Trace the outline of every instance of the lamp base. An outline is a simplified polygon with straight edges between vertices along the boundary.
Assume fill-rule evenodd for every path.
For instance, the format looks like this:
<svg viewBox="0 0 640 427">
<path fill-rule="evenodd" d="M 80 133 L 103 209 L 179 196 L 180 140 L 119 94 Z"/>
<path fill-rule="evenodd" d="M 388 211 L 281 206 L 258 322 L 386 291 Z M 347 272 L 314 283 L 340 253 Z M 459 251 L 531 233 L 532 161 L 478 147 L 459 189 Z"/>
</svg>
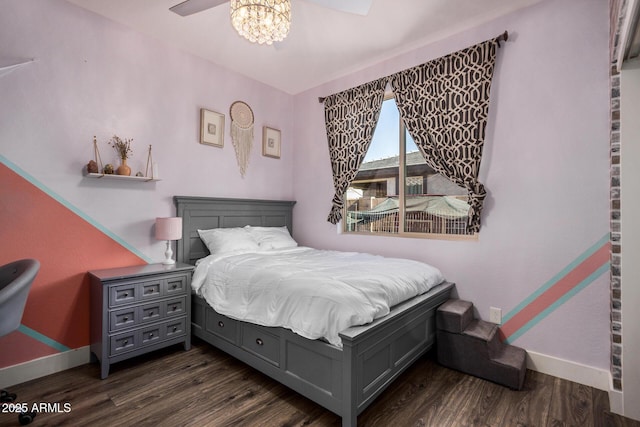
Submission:
<svg viewBox="0 0 640 427">
<path fill-rule="evenodd" d="M 171 241 L 167 239 L 167 244 L 165 254 L 165 258 L 162 262 L 163 265 L 171 265 L 175 264 L 175 260 L 171 257 L 173 257 L 173 252 L 171 248 Z"/>
</svg>

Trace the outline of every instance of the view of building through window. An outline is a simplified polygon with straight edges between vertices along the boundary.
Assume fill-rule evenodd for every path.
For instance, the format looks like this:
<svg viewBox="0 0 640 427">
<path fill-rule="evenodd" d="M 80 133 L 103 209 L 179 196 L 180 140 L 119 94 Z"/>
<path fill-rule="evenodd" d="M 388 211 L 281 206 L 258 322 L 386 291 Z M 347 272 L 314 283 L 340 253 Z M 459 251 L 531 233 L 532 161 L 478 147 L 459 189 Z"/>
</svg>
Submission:
<svg viewBox="0 0 640 427">
<path fill-rule="evenodd" d="M 466 190 L 458 186 L 428 166 L 423 156 L 402 123 L 393 97 L 387 97 L 383 105 L 371 145 L 355 179 L 345 194 L 346 210 L 343 223 L 346 232 L 370 233 L 409 233 L 459 235 L 469 234 L 466 227 L 469 208 Z"/>
</svg>

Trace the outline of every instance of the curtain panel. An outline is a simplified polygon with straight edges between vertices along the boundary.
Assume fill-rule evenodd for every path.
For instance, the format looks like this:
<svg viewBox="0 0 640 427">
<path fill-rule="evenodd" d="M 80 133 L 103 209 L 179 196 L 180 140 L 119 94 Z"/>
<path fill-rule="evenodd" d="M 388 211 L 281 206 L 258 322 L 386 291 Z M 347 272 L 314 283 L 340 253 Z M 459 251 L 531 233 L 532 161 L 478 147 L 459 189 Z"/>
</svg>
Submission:
<svg viewBox="0 0 640 427">
<path fill-rule="evenodd" d="M 327 220 L 333 224 L 337 224 L 341 219 L 344 205 L 344 195 L 356 175 L 369 148 L 381 109 L 388 77 L 385 77 L 336 94 L 330 95 L 324 99 L 325 120 L 335 192 L 332 202 L 332 207 Z"/>
<path fill-rule="evenodd" d="M 503 35 L 392 75 L 324 98 L 325 118 L 335 191 L 328 221 L 334 224 L 341 220 L 344 203 L 344 194 L 355 177 L 370 145 L 383 101 L 386 84 L 390 81 L 401 118 L 429 166 L 467 191 L 470 205 L 467 228 L 470 233 L 479 232 L 483 202 L 486 196 L 486 190 L 478 178 L 485 136 L 485 131 L 489 108 L 489 97 L 496 57 L 496 49 L 507 37 L 507 32 Z"/>
<path fill-rule="evenodd" d="M 395 74 L 391 76 L 391 85 L 401 118 L 429 166 L 453 182 L 467 190 L 469 198 L 468 232 L 475 233 L 479 231 L 482 208 L 486 192 L 483 184 L 478 181 L 478 176 L 484 143 L 486 123 L 489 109 L 489 97 L 496 56 L 497 38 L 476 45 Z"/>
</svg>

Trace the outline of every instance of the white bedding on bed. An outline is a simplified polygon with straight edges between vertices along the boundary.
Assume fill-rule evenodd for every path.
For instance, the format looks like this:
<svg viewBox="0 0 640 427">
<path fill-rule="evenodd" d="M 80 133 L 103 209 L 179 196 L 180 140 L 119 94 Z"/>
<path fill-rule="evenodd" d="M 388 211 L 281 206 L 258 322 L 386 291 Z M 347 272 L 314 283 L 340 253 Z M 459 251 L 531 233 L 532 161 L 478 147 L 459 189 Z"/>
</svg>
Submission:
<svg viewBox="0 0 640 427">
<path fill-rule="evenodd" d="M 288 249 L 274 250 L 225 256 L 211 255 L 198 261 L 192 281 L 192 288 L 200 295 L 219 313 L 232 318 L 267 326 L 285 327 L 309 339 L 323 338 L 333 345 L 342 346 L 339 332 L 352 326 L 366 324 L 389 313 L 391 307 L 401 302 L 423 293 L 444 280 L 440 270 L 427 264 L 411 260 L 383 257 L 361 253 L 320 250 L 303 247 Z"/>
</svg>

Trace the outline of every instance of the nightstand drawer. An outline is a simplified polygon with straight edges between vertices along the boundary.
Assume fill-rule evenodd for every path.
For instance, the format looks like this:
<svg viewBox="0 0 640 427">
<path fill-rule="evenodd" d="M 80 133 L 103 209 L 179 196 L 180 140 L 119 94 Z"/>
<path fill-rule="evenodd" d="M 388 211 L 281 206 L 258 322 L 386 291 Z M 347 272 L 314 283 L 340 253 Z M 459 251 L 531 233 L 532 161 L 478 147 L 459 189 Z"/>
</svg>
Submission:
<svg viewBox="0 0 640 427">
<path fill-rule="evenodd" d="M 186 317 L 181 319 L 177 319 L 173 321 L 168 322 L 164 324 L 165 328 L 165 338 L 173 338 L 182 335 L 186 334 Z"/>
<path fill-rule="evenodd" d="M 187 290 L 187 278 L 183 275 L 181 276 L 173 277 L 169 278 L 164 281 L 165 291 L 165 296 L 171 296 L 181 294 L 186 294 Z"/>
<path fill-rule="evenodd" d="M 150 326 L 141 330 L 141 346 L 151 345 L 162 340 L 165 336 L 164 332 L 165 330 L 165 324 L 156 325 Z"/>
<path fill-rule="evenodd" d="M 235 344 L 237 344 L 238 321 L 225 317 L 212 310 L 206 310 L 206 331 L 210 332 Z"/>
<path fill-rule="evenodd" d="M 138 308 L 134 306 L 129 307 L 113 311 L 110 312 L 110 320 L 109 331 L 115 331 L 129 327 L 134 326 L 139 323 L 138 314 Z"/>
<path fill-rule="evenodd" d="M 165 316 L 168 317 L 180 316 L 185 314 L 187 310 L 186 305 L 186 296 L 182 296 L 182 297 L 169 300 L 164 302 L 165 310 Z"/>
<path fill-rule="evenodd" d="M 153 299 L 162 296 L 162 280 L 158 279 L 150 281 L 141 283 L 138 284 L 139 290 L 140 299 L 144 301 L 145 300 Z"/>
<path fill-rule="evenodd" d="M 163 317 L 163 311 L 162 311 L 164 304 L 161 300 L 157 302 L 149 303 L 144 305 L 140 307 L 140 314 L 139 318 L 141 323 L 146 323 L 161 320 Z"/>
<path fill-rule="evenodd" d="M 241 346 L 266 360 L 274 365 L 279 366 L 280 348 L 280 342 L 278 337 L 248 324 L 242 324 L 242 331 Z"/>
<path fill-rule="evenodd" d="M 138 291 L 137 285 L 134 283 L 123 284 L 125 285 L 111 286 L 109 288 L 109 306 L 113 307 L 135 302 L 137 298 L 136 299 L 136 294 Z"/>
<path fill-rule="evenodd" d="M 141 331 L 137 330 L 132 331 L 116 335 L 110 337 L 110 356 L 113 356 L 133 350 L 139 346 L 138 342 L 140 338 L 140 332 Z"/>
</svg>

